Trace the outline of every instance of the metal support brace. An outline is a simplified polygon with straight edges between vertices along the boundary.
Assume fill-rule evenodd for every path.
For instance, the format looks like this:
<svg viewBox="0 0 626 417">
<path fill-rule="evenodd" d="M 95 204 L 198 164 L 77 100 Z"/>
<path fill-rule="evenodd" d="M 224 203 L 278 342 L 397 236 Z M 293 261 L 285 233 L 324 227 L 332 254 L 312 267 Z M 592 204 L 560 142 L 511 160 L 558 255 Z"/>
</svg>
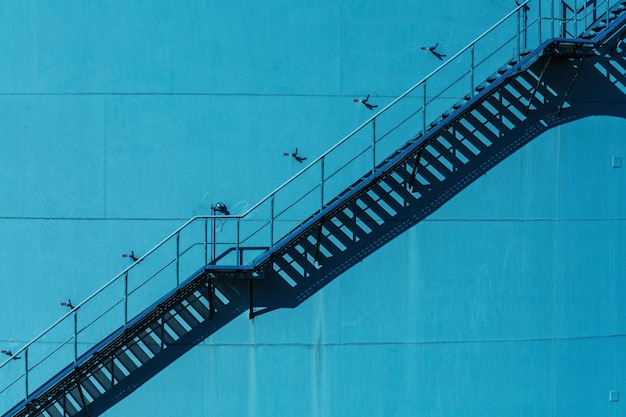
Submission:
<svg viewBox="0 0 626 417">
<path fill-rule="evenodd" d="M 111 375 L 111 387 L 113 387 L 116 383 L 117 382 L 115 376 L 115 368 L 114 359 L 112 355 L 110 358 L 110 367 L 109 371 Z"/>
<path fill-rule="evenodd" d="M 90 411 L 89 413 L 88 405 L 85 399 L 83 391 L 78 378 L 75 379 L 77 389 L 78 389 L 80 395 L 81 403 L 83 409 L 88 417 L 90 416 Z"/>
<path fill-rule="evenodd" d="M 159 336 L 160 340 L 160 347 L 162 351 L 165 347 L 164 338 L 165 330 L 164 326 L 165 326 L 164 318 L 162 316 L 160 319 L 159 333 L 160 332 Z"/>
<path fill-rule="evenodd" d="M 556 117 L 560 117 L 560 114 L 569 94 L 576 80 L 580 73 L 586 57 L 583 56 L 580 61 L 580 63 L 576 72 L 572 78 L 568 87 L 568 88 L 565 93 L 562 101 L 556 113 Z"/>
<path fill-rule="evenodd" d="M 524 113 L 525 117 L 528 114 L 532 101 L 535 96 L 539 86 L 540 85 L 549 65 L 553 56 L 554 55 L 550 55 L 546 61 L 546 62 L 534 87 L 532 91 L 531 97 L 530 97 Z"/>
<path fill-rule="evenodd" d="M 421 155 L 423 151 L 423 148 L 420 148 L 416 156 L 416 159 L 412 169 L 411 176 L 407 185 L 407 189 L 409 192 L 413 192 L 413 183 L 416 177 L 419 163 L 421 159 Z"/>
<path fill-rule="evenodd" d="M 322 233 L 323 223 L 324 219 L 322 218 L 321 217 L 318 235 L 316 240 L 314 257 L 314 261 L 316 265 L 319 265 L 318 256 L 320 252 L 321 237 Z"/>
<path fill-rule="evenodd" d="M 249 278 L 249 319 L 253 319 L 254 318 L 253 299 L 253 280 Z"/>
<path fill-rule="evenodd" d="M 214 314 L 214 293 L 215 289 L 214 288 L 214 284 L 213 280 L 212 280 L 209 275 L 208 284 L 208 294 L 209 314 L 209 319 L 212 319 Z"/>
</svg>

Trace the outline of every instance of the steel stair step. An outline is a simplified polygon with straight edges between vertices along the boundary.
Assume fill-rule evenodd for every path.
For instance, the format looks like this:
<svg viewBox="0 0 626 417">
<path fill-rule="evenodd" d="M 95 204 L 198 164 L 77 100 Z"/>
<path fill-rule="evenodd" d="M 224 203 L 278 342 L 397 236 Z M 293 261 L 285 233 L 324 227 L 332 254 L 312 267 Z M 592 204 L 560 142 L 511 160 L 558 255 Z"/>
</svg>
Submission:
<svg viewBox="0 0 626 417">
<path fill-rule="evenodd" d="M 80 384 L 85 391 L 94 399 L 102 395 L 102 393 L 98 387 L 87 377 L 80 381 Z"/>
<path fill-rule="evenodd" d="M 370 215 L 366 210 L 362 208 L 356 202 L 350 205 L 349 208 L 355 218 L 355 223 L 357 220 L 366 227 L 370 229 L 370 231 L 364 230 L 365 233 L 368 234 L 378 226 L 378 222 L 372 217 Z M 359 226 L 359 228 L 363 228 Z"/>
<path fill-rule="evenodd" d="M 463 138 L 469 142 L 482 153 L 488 148 L 488 145 L 486 144 L 477 137 L 468 129 L 460 123 L 455 123 L 454 128 Z"/>
<path fill-rule="evenodd" d="M 155 322 L 148 326 L 151 331 L 154 337 L 158 339 L 157 346 L 161 346 L 165 348 L 175 342 L 175 340 L 167 331 L 164 327 L 164 324 L 157 322 Z"/>
<path fill-rule="evenodd" d="M 126 373 L 122 370 L 123 364 L 122 367 L 113 359 L 109 365 L 111 365 L 111 372 L 115 381 L 119 381 L 123 380 L 126 376 Z"/>
<path fill-rule="evenodd" d="M 209 316 L 210 311 L 208 305 L 208 295 L 201 293 L 200 297 L 195 298 L 194 300 L 190 302 L 190 306 L 196 311 L 199 316 L 206 320 Z M 208 288 L 204 285 L 202 285 L 201 288 L 205 289 L 208 294 Z"/>
<path fill-rule="evenodd" d="M 422 162 L 423 158 L 422 159 L 420 155 L 420 161 L 417 161 L 417 174 L 424 178 L 428 183 L 431 186 L 440 182 L 440 180 L 430 171 L 427 168 Z M 414 155 L 409 162 L 411 167 L 411 172 L 417 159 L 417 155 Z M 411 174 L 409 171 L 409 179 Z"/>
<path fill-rule="evenodd" d="M 517 127 L 521 121 L 518 116 L 511 112 L 509 108 L 502 105 L 495 97 L 491 96 L 486 99 L 489 104 L 493 106 L 499 113 L 501 115 L 505 118 L 512 124 Z"/>
<path fill-rule="evenodd" d="M 338 211 L 340 212 L 335 213 L 336 218 L 341 221 L 344 226 L 353 234 L 353 241 L 358 237 L 359 240 L 366 238 L 368 233 L 361 228 L 357 225 L 356 218 L 351 218 L 346 214 L 342 211 Z"/>
<path fill-rule="evenodd" d="M 298 284 L 299 278 L 305 278 L 303 273 L 297 270 L 293 265 L 294 260 L 290 261 L 282 257 L 277 257 L 274 262 L 289 278 Z"/>
<path fill-rule="evenodd" d="M 521 101 L 522 96 L 526 101 L 531 98 L 531 92 L 526 90 L 521 92 L 519 92 L 521 96 L 520 98 L 514 96 L 510 90 L 506 88 L 502 88 L 497 91 L 501 96 L 504 99 L 509 103 L 507 107 L 514 108 L 518 112 L 523 115 L 526 110 L 526 105 Z"/>
<path fill-rule="evenodd" d="M 490 109 L 485 105 L 482 105 L 475 108 L 469 116 L 467 121 L 470 123 L 477 126 L 482 125 L 481 133 L 485 133 L 487 138 L 491 142 L 495 142 L 516 126 L 509 127 L 504 120 L 504 113 L 506 112 L 504 109 L 504 105 L 495 108 L 495 112 Z M 478 119 L 479 116 L 485 119 L 487 124 L 493 128 L 491 129 L 482 121 Z M 505 120 L 512 124 L 508 119 Z"/>
<path fill-rule="evenodd" d="M 465 119 L 466 123 L 474 128 L 473 134 L 481 137 L 490 142 L 493 143 L 497 142 L 499 138 L 504 134 L 502 133 L 509 130 L 497 117 L 488 113 L 490 117 L 480 112 L 479 112 L 487 121 L 490 124 L 499 132 L 497 134 L 490 129 L 486 124 L 486 123 L 476 118 L 474 114 L 469 113 L 465 115 Z M 478 109 L 473 110 L 478 112 Z"/>
<path fill-rule="evenodd" d="M 389 213 L 382 207 L 378 203 L 374 198 L 367 193 L 362 194 L 364 195 L 359 196 L 359 200 L 368 208 L 372 210 L 383 222 L 387 222 L 393 219 L 393 215 Z"/>
<path fill-rule="evenodd" d="M 64 409 L 64 414 L 68 416 L 72 416 L 76 414 L 81 410 L 77 408 L 76 408 L 71 401 L 67 398 L 69 394 L 66 394 L 63 398 L 59 404 L 59 405 L 63 411 Z"/>
<path fill-rule="evenodd" d="M 441 137 L 451 144 L 453 148 L 458 149 L 461 153 L 467 157 L 467 159 L 471 159 L 476 154 L 472 150 L 465 145 L 461 140 L 453 136 L 453 134 L 447 130 L 441 132 Z"/>
<path fill-rule="evenodd" d="M 178 314 L 181 319 L 191 328 L 193 329 L 201 323 L 189 310 L 190 307 L 186 307 L 179 310 L 178 309 Z"/>
<path fill-rule="evenodd" d="M 456 110 L 462 107 L 467 103 L 468 99 L 466 100 L 460 100 L 456 102 L 453 106 L 453 109 Z"/>
<path fill-rule="evenodd" d="M 217 280 L 214 284 L 214 289 L 219 292 L 227 299 L 229 304 L 233 300 L 239 299 L 243 294 L 234 286 L 227 281 Z"/>
<path fill-rule="evenodd" d="M 406 185 L 401 175 L 396 174 L 396 170 L 390 175 L 387 176 L 381 181 L 385 184 L 395 193 L 402 199 L 402 203 L 399 207 L 404 208 L 409 203 L 417 200 L 417 198 L 410 192 L 406 189 Z M 400 177 L 398 178 L 403 180 L 401 184 L 396 177 Z"/>
<path fill-rule="evenodd" d="M 417 200 L 414 194 L 407 190 L 407 185 L 401 175 L 394 171 L 393 175 L 389 175 L 383 178 L 381 182 L 388 186 L 394 192 L 403 200 L 402 206 L 399 207 L 398 212 L 401 208 L 403 209 L 409 202 L 413 202 Z M 401 178 L 402 183 L 398 182 Z M 420 183 L 417 185 L 422 186 L 422 184 Z M 407 172 L 403 168 L 402 171 Z"/>
<path fill-rule="evenodd" d="M 328 220 L 323 223 L 324 228 L 328 230 L 330 236 L 331 236 L 338 240 L 346 248 L 350 246 L 354 243 L 352 239 L 341 229 L 331 220 Z"/>
<path fill-rule="evenodd" d="M 177 319 L 177 315 L 176 315 L 169 312 L 164 315 L 164 320 L 168 327 L 168 328 L 172 330 L 176 336 L 176 340 L 185 335 L 187 331 L 183 326 Z"/>
<path fill-rule="evenodd" d="M 547 97 L 553 97 L 554 93 L 550 92 L 546 84 L 544 84 L 545 80 L 540 80 L 534 77 L 532 73 L 526 70 L 526 72 L 518 74 L 514 77 L 508 79 L 505 87 L 510 91 L 513 96 L 528 99 L 531 95 L 534 96 L 534 100 L 541 100 L 543 103 Z M 539 78 L 542 75 L 538 75 Z"/>
<path fill-rule="evenodd" d="M 318 232 L 317 234 L 313 235 L 316 240 L 316 242 L 319 237 L 319 242 L 322 247 L 327 251 L 335 256 L 339 255 L 344 251 L 337 246 L 333 241 L 326 236 L 323 232 L 321 233 Z"/>
<path fill-rule="evenodd" d="M 139 367 L 125 351 L 119 350 L 114 353 L 115 357 L 119 360 L 122 365 L 129 373 L 134 371 L 139 368 Z"/>
<path fill-rule="evenodd" d="M 142 348 L 139 344 L 139 341 L 133 341 L 132 343 L 128 344 L 127 348 L 131 351 L 134 356 L 143 364 L 144 364 L 150 360 L 154 355 L 152 356 L 148 355 L 145 350 L 146 349 Z"/>
<path fill-rule="evenodd" d="M 53 404 L 45 409 L 46 412 L 52 417 L 64 417 L 63 415 Z"/>
<path fill-rule="evenodd" d="M 444 164 L 437 156 L 433 155 L 428 148 L 423 149 L 422 158 L 428 162 L 431 167 L 437 171 L 440 175 L 444 177 L 442 181 L 446 178 L 448 173 L 452 172 L 452 168 Z"/>
<path fill-rule="evenodd" d="M 465 165 L 465 162 L 462 161 L 456 153 L 455 151 L 449 149 L 445 146 L 437 139 L 432 140 L 429 145 L 438 152 L 447 160 L 451 163 L 453 167 L 453 172 L 459 167 Z"/>
<path fill-rule="evenodd" d="M 404 205 L 398 201 L 391 194 L 391 192 L 397 193 L 401 199 L 405 198 L 391 185 L 397 185 L 399 191 L 405 190 L 404 188 L 391 179 L 388 177 L 382 180 L 378 183 L 372 185 L 372 191 L 377 195 L 390 207 L 397 212 L 404 208 Z M 389 187 L 390 191 L 383 189 L 383 184 Z"/>
<path fill-rule="evenodd" d="M 299 245 L 303 248 L 303 250 L 312 255 L 317 263 L 323 264 L 328 258 L 319 247 L 317 247 L 307 239 L 303 239 L 299 241 Z"/>
<path fill-rule="evenodd" d="M 420 181 L 421 172 L 419 170 L 425 168 L 420 163 L 414 179 L 411 176 L 413 171 L 413 167 L 416 162 L 416 155 L 412 155 L 412 157 L 404 164 L 392 172 L 402 180 L 402 187 L 409 193 L 417 192 L 421 195 L 426 193 L 431 185 L 431 183 L 425 184 Z M 395 181 L 391 175 L 387 178 L 391 178 Z M 410 185 L 412 190 L 407 189 Z"/>
<path fill-rule="evenodd" d="M 287 252 L 292 259 L 296 263 L 301 267 L 307 276 L 311 276 L 316 273 L 317 269 L 307 258 L 306 254 L 303 254 L 293 247 L 292 249 Z"/>
<path fill-rule="evenodd" d="M 143 331 L 138 336 L 141 341 L 146 348 L 154 355 L 160 353 L 162 349 L 160 340 L 156 340 L 153 336 L 153 332 Z"/>
<path fill-rule="evenodd" d="M 500 112 L 489 109 L 485 104 L 481 104 L 465 115 L 465 120 L 470 126 L 475 127 L 479 134 L 488 141 L 492 143 L 496 141 L 511 129 L 509 128 L 502 119 Z"/>
<path fill-rule="evenodd" d="M 483 90 L 486 88 L 491 84 L 487 82 L 483 82 L 476 86 L 475 89 L 478 92 L 484 91 Z"/>
<path fill-rule="evenodd" d="M 92 371 L 91 370 L 91 374 L 105 390 L 106 390 L 110 389 L 113 385 L 113 381 L 112 383 L 111 378 L 104 373 L 101 368 L 98 368 Z"/>
<path fill-rule="evenodd" d="M 68 393 L 76 404 L 82 409 L 84 408 L 84 407 L 83 403 L 88 402 L 84 393 L 83 393 L 81 397 L 81 393 L 79 390 L 75 385 L 68 390 Z M 66 403 L 72 402 L 68 400 Z"/>
</svg>

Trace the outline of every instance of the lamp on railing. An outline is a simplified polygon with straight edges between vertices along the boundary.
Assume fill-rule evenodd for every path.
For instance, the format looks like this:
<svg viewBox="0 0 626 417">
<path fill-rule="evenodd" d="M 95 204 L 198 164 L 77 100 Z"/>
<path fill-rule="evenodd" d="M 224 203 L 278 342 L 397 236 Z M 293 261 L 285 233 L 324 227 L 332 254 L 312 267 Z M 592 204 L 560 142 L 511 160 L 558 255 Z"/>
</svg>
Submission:
<svg viewBox="0 0 626 417">
<path fill-rule="evenodd" d="M 218 213 L 225 215 L 230 215 L 230 213 L 227 207 L 224 203 L 218 201 L 215 205 L 211 205 L 212 214 L 214 215 Z"/>
<path fill-rule="evenodd" d="M 10 357 L 11 357 L 12 360 L 17 360 L 22 358 L 18 356 L 14 356 L 12 352 L 9 350 L 2 350 L 1 353 Z"/>
<path fill-rule="evenodd" d="M 421 48 L 422 50 L 426 50 L 428 51 L 438 59 L 443 61 L 443 58 L 447 56 L 446 54 L 443 54 L 437 51 L 438 43 L 435 44 L 435 45 L 427 47 L 426 46 L 422 46 Z"/>
<path fill-rule="evenodd" d="M 130 258 L 133 262 L 137 262 L 138 260 L 138 259 L 134 253 L 134 252 L 135 251 L 131 250 L 130 254 L 122 254 L 122 257 L 126 257 Z"/>
<path fill-rule="evenodd" d="M 524 0 L 515 0 L 517 6 L 518 6 L 522 5 L 523 1 Z M 525 11 L 529 11 L 530 9 L 530 7 L 526 4 L 524 4 L 523 9 Z"/>
<path fill-rule="evenodd" d="M 293 151 L 291 154 L 291 155 L 297 162 L 302 163 L 304 163 L 302 162 L 308 158 L 305 157 L 300 156 L 302 155 L 298 155 L 298 148 L 296 148 L 294 153 Z"/>
<path fill-rule="evenodd" d="M 365 98 L 361 99 L 354 99 L 354 102 L 359 102 L 361 103 L 370 110 L 374 110 L 373 109 L 378 107 L 378 105 L 374 105 L 368 102 L 370 97 L 369 93 Z"/>
</svg>

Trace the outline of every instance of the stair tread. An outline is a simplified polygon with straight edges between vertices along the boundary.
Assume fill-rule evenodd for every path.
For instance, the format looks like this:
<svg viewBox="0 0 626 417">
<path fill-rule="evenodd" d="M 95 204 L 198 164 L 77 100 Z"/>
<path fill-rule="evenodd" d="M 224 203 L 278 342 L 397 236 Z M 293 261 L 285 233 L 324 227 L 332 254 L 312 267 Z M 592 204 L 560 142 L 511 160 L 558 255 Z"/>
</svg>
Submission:
<svg viewBox="0 0 626 417">
<path fill-rule="evenodd" d="M 464 117 L 466 122 L 479 132 L 487 140 L 492 143 L 496 142 L 500 137 L 495 133 L 486 125 L 482 122 L 474 115 L 468 112 Z M 505 132 L 509 131 L 505 124 L 498 118 L 500 111 L 496 116 L 485 110 L 484 113 L 477 108 L 472 111 L 478 112 L 486 118 L 487 122 L 493 126 L 498 132 L 501 137 L 504 131 Z"/>
<path fill-rule="evenodd" d="M 308 253 L 313 256 L 316 261 L 321 264 L 327 259 L 327 256 L 322 252 L 321 248 L 317 247 L 307 239 L 302 239 L 297 243 Z"/>
<path fill-rule="evenodd" d="M 382 188 L 379 182 L 372 185 L 372 191 L 382 199 L 387 204 L 396 211 L 402 210 L 403 205 L 390 195 L 389 192 Z M 383 179 L 384 182 L 389 182 L 385 179 Z M 393 190 L 395 188 L 389 187 Z M 405 187 L 399 187 L 401 189 Z"/>
<path fill-rule="evenodd" d="M 465 165 L 462 161 L 453 151 L 449 149 L 436 139 L 432 141 L 431 140 L 430 145 L 437 151 L 453 165 L 453 171 L 455 167 Z"/>
<path fill-rule="evenodd" d="M 446 177 L 452 170 L 452 168 L 445 165 L 439 158 L 435 156 L 430 152 L 427 147 L 422 154 L 422 158 L 426 160 L 432 168 L 436 170 L 441 176 Z"/>
<path fill-rule="evenodd" d="M 339 228 L 336 224 L 329 220 L 328 220 L 323 223 L 324 228 L 328 230 L 330 234 L 343 244 L 346 248 L 347 247 L 351 246 L 354 242 L 346 235 L 344 231 Z"/>
<path fill-rule="evenodd" d="M 464 139 L 468 141 L 481 152 L 482 152 L 488 148 L 488 146 L 478 138 L 464 126 L 460 123 L 454 124 L 454 129 L 461 134 Z"/>
<path fill-rule="evenodd" d="M 425 179 L 430 185 L 439 183 L 440 182 L 438 178 L 431 172 L 420 162 L 418 162 L 417 171 L 417 175 L 419 175 Z M 417 154 L 413 159 L 410 163 L 412 168 L 413 166 L 414 168 L 414 163 L 416 162 Z"/>
<path fill-rule="evenodd" d="M 463 155 L 464 155 L 469 159 L 475 155 L 473 151 L 464 144 L 461 140 L 457 138 L 450 132 L 446 130 L 441 133 L 441 137 L 450 143 L 454 147 L 459 149 Z"/>
<path fill-rule="evenodd" d="M 357 238 L 362 239 L 367 236 L 367 232 L 357 225 L 356 218 L 350 217 L 343 211 L 338 211 L 340 212 L 335 213 L 335 217 L 354 235 L 353 240 Z M 352 208 L 355 206 L 351 206 Z"/>
</svg>

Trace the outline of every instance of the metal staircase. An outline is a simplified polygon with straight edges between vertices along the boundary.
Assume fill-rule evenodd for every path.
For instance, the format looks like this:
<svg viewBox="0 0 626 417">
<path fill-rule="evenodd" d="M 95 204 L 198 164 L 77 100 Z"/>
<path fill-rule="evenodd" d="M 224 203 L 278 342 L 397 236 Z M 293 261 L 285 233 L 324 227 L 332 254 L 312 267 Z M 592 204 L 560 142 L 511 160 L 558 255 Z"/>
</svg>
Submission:
<svg viewBox="0 0 626 417">
<path fill-rule="evenodd" d="M 297 306 L 337 276 L 421 220 L 520 147 L 552 127 L 593 114 L 608 114 L 614 110 L 584 106 L 578 99 L 586 94 L 623 95 L 626 82 L 613 63 L 626 29 L 626 0 L 553 5 L 528 0 L 441 66 L 248 211 L 240 216 L 210 216 L 193 218 L 174 233 L 0 365 L 0 405 L 13 407 L 3 416 L 92 416 L 101 414 L 177 358 L 246 310 L 251 318 L 278 308 Z M 594 78 L 602 91 L 588 91 L 577 80 Z"/>
</svg>

